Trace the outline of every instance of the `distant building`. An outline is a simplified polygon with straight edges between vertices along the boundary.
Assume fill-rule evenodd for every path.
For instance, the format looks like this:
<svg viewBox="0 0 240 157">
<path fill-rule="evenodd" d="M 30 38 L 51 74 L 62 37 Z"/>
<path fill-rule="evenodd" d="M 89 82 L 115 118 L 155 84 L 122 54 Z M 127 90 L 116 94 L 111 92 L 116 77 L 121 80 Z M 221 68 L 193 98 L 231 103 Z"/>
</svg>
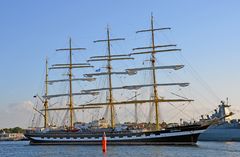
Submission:
<svg viewBox="0 0 240 157">
<path fill-rule="evenodd" d="M 3 130 L 0 130 L 0 141 L 15 141 L 25 139 L 25 135 L 24 137 L 23 133 L 7 133 Z"/>
</svg>

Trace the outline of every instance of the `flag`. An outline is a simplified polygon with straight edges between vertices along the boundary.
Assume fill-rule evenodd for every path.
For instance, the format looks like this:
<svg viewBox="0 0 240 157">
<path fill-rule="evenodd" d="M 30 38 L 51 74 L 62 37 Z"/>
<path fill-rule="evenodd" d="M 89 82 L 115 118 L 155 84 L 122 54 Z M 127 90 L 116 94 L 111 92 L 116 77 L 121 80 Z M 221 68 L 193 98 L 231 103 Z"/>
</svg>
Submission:
<svg viewBox="0 0 240 157">
<path fill-rule="evenodd" d="M 100 68 L 95 70 L 96 72 L 100 72 Z"/>
</svg>

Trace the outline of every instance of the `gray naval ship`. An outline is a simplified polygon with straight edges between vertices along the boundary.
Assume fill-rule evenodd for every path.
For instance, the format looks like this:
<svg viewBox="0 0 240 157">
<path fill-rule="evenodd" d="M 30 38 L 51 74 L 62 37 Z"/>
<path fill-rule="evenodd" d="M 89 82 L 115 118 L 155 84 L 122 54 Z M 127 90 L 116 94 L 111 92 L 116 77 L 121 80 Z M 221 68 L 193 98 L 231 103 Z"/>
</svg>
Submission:
<svg viewBox="0 0 240 157">
<path fill-rule="evenodd" d="M 229 116 L 227 115 L 232 115 L 233 113 L 228 111 L 228 107 L 229 109 L 230 105 L 228 105 L 228 101 L 226 104 L 224 101 L 221 101 L 221 103 L 218 107 L 218 109 L 215 109 L 213 114 L 209 116 L 209 114 L 205 119 L 202 115 L 202 119 L 200 121 L 208 120 L 216 118 L 221 118 L 221 119 L 220 123 L 210 126 L 204 133 L 200 134 L 199 138 L 197 139 L 200 141 L 240 141 L 240 119 L 229 119 Z"/>
</svg>

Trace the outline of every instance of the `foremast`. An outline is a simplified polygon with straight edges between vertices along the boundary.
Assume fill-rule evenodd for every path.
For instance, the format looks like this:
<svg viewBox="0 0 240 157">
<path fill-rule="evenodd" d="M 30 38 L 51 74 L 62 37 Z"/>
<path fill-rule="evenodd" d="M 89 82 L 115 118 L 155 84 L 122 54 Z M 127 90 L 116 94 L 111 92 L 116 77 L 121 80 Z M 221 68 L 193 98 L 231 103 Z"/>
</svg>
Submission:
<svg viewBox="0 0 240 157">
<path fill-rule="evenodd" d="M 44 96 L 42 97 L 41 98 L 38 94 L 34 96 L 34 98 L 38 98 L 42 103 L 44 108 L 41 110 L 36 109 L 38 108 L 33 107 L 33 109 L 37 112 L 42 116 L 43 116 L 44 120 L 44 124 L 43 125 L 45 126 L 43 126 L 45 129 L 49 127 L 48 118 L 49 120 L 48 106 L 49 108 L 48 95 L 48 60 L 46 57 L 45 66 L 45 73 L 44 88 Z"/>
</svg>

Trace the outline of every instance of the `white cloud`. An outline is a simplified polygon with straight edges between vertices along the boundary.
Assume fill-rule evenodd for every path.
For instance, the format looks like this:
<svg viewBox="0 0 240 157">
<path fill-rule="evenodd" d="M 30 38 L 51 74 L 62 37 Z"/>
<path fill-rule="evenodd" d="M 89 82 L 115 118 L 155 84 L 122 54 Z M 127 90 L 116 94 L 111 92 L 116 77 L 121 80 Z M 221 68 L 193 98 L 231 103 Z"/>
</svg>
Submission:
<svg viewBox="0 0 240 157">
<path fill-rule="evenodd" d="M 29 124 L 30 118 L 32 117 L 33 109 L 33 103 L 30 101 L 23 101 L 25 102 L 14 103 L 7 105 L 9 106 L 3 107 L 3 105 L 0 109 L 0 128 L 14 127 L 18 126 L 20 127 L 27 128 Z"/>
</svg>

